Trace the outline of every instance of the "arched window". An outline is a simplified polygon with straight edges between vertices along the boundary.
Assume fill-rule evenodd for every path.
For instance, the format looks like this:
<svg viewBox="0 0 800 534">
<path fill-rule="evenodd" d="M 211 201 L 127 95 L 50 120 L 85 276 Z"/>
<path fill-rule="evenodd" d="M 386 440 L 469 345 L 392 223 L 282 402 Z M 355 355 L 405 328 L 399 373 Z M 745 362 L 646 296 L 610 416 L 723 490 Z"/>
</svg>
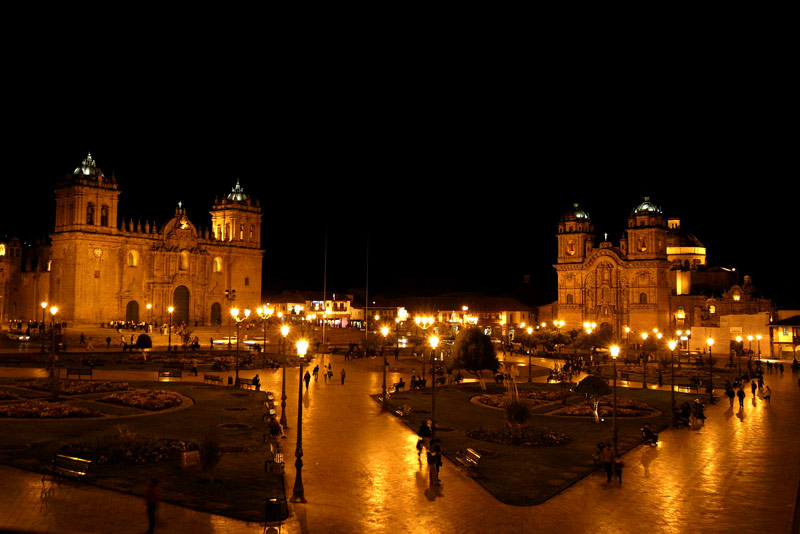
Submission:
<svg viewBox="0 0 800 534">
<path fill-rule="evenodd" d="M 0 256 L 5 256 L 6 254 L 6 245 L 0 243 Z"/>
<path fill-rule="evenodd" d="M 101 205 L 101 220 L 100 225 L 104 227 L 110 226 L 109 225 L 109 213 L 108 206 L 103 205 L 102 207 Z"/>
<path fill-rule="evenodd" d="M 95 208 L 93 203 L 88 203 L 86 213 L 86 224 L 91 225 L 95 224 L 94 223 L 94 212 Z"/>
<path fill-rule="evenodd" d="M 215 257 L 213 261 L 213 272 L 218 273 L 223 271 L 223 265 L 222 258 L 218 257 Z"/>
<path fill-rule="evenodd" d="M 249 239 L 251 242 L 254 238 L 254 226 L 252 223 L 249 228 Z"/>
<path fill-rule="evenodd" d="M 132 250 L 128 252 L 127 259 L 127 265 L 130 267 L 136 267 L 138 264 L 138 254 L 136 251 Z"/>
<path fill-rule="evenodd" d="M 229 241 L 231 240 L 231 236 L 230 223 L 226 223 L 224 229 L 223 240 L 227 240 Z"/>
<path fill-rule="evenodd" d="M 188 271 L 189 269 L 189 252 L 185 250 L 180 252 L 180 258 L 179 269 L 182 271 Z"/>
<path fill-rule="evenodd" d="M 567 294 L 566 299 L 566 303 L 569 304 L 573 304 L 574 302 L 574 298 L 572 294 Z"/>
<path fill-rule="evenodd" d="M 639 298 L 639 304 L 647 304 L 648 302 L 648 298 L 646 293 L 640 293 Z"/>
<path fill-rule="evenodd" d="M 239 235 L 239 240 L 242 241 L 244 240 L 244 224 L 240 224 Z"/>
</svg>

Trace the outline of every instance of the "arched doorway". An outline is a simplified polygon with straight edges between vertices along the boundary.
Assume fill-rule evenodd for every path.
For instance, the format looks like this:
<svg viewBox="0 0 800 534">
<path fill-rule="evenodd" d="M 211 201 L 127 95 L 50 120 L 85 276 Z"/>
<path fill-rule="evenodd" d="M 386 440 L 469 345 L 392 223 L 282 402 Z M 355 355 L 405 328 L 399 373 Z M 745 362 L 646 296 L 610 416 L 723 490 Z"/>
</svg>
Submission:
<svg viewBox="0 0 800 534">
<path fill-rule="evenodd" d="M 221 307 L 219 303 L 216 302 L 212 304 L 211 311 L 210 320 L 211 324 L 216 326 L 221 325 L 222 318 L 221 311 Z"/>
<path fill-rule="evenodd" d="M 137 323 L 139 322 L 139 307 L 137 301 L 129 301 L 126 307 L 126 321 L 129 321 Z"/>
<path fill-rule="evenodd" d="M 174 309 L 173 318 L 173 324 L 179 324 L 184 323 L 189 324 L 189 316 L 190 294 L 188 288 L 182 285 L 175 288 L 173 295 L 173 305 Z"/>
</svg>

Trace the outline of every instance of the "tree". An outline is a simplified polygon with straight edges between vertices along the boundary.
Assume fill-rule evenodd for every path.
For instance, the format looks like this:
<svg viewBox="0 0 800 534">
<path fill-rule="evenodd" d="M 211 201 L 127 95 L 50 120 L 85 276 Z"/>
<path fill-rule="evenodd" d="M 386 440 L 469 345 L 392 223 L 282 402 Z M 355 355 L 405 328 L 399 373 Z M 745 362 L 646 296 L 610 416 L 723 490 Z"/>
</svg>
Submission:
<svg viewBox="0 0 800 534">
<path fill-rule="evenodd" d="M 611 389 L 605 380 L 597 376 L 588 376 L 579 383 L 575 390 L 576 394 L 584 395 L 587 401 L 594 413 L 596 423 L 599 423 L 598 405 L 600 397 L 607 395 L 611 393 Z"/>
<path fill-rule="evenodd" d="M 572 337 L 567 333 L 563 333 L 559 330 L 553 329 L 543 329 L 535 331 L 531 335 L 532 343 L 542 345 L 546 351 L 551 353 L 555 351 L 556 346 L 561 345 L 566 345 L 572 342 Z"/>
<path fill-rule="evenodd" d="M 449 369 L 463 369 L 475 375 L 481 383 L 481 387 L 485 389 L 485 385 L 481 379 L 481 373 L 485 368 L 495 374 L 499 366 L 495 349 L 490 337 L 476 327 L 469 327 L 459 332 L 454 341 L 448 365 Z"/>
<path fill-rule="evenodd" d="M 526 402 L 515 399 L 507 401 L 504 405 L 508 426 L 511 432 L 513 442 L 517 443 L 521 442 L 524 434 L 524 430 L 531 415 L 530 405 Z"/>
</svg>

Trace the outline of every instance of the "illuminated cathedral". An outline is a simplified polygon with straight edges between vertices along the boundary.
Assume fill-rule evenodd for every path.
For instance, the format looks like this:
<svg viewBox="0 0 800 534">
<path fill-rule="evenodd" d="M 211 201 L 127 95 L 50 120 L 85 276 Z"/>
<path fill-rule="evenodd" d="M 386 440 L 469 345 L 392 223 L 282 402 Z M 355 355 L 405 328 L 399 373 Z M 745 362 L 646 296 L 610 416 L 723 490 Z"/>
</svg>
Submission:
<svg viewBox="0 0 800 534">
<path fill-rule="evenodd" d="M 0 243 L 0 281 L 3 320 L 41 318 L 40 301 L 58 305 L 58 319 L 70 323 L 100 323 L 108 320 L 160 323 L 168 321 L 168 308 L 173 307 L 173 320 L 177 323 L 218 324 L 226 317 L 231 295 L 235 294 L 237 306 L 254 308 L 260 305 L 262 260 L 261 235 L 262 212 L 259 202 L 248 197 L 238 182 L 228 195 L 215 201 L 211 209 L 211 227 L 200 231 L 189 218 L 186 207 L 179 202 L 171 219 L 159 226 L 154 222 L 118 221 L 119 186 L 115 176 L 107 177 L 89 154 L 74 171 L 57 182 L 55 193 L 55 226 L 48 245 L 33 249 L 23 260 L 18 239 Z"/>
</svg>

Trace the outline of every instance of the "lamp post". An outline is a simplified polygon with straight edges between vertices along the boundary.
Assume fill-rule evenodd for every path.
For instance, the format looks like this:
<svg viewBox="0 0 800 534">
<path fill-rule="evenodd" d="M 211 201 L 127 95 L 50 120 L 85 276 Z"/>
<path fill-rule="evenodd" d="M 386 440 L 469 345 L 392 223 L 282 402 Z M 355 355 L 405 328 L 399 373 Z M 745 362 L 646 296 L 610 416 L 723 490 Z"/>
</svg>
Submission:
<svg viewBox="0 0 800 534">
<path fill-rule="evenodd" d="M 744 339 L 740 336 L 736 336 L 737 345 L 736 350 L 737 358 L 738 376 L 741 376 L 741 351 L 740 347 L 742 346 L 742 339 Z"/>
<path fill-rule="evenodd" d="M 617 408 L 617 382 L 616 361 L 620 351 L 618 346 L 615 345 L 610 347 L 610 353 L 612 357 L 613 367 L 613 400 L 612 423 L 612 439 L 615 457 L 616 457 L 618 448 Z"/>
<path fill-rule="evenodd" d="M 642 389 L 646 389 L 646 379 L 647 361 L 648 357 L 646 352 L 644 349 L 644 343 L 648 338 L 648 333 L 644 331 L 641 335 L 643 342 L 643 350 L 642 354 L 643 372 L 643 378 Z"/>
<path fill-rule="evenodd" d="M 762 338 L 761 334 L 758 334 L 754 337 L 756 337 L 757 341 L 758 359 L 760 360 L 761 359 L 761 355 L 760 342 Z M 748 371 L 750 370 L 749 368 Z"/>
<path fill-rule="evenodd" d="M 172 320 L 174 309 L 174 307 L 170 306 L 169 306 L 167 310 L 169 315 L 169 319 L 168 340 L 168 351 L 171 351 L 171 342 L 172 324 Z"/>
<path fill-rule="evenodd" d="M 630 327 L 626 326 L 625 325 L 624 329 L 626 336 L 625 357 L 626 357 L 625 361 L 627 362 L 630 348 L 630 331 L 631 331 Z"/>
<path fill-rule="evenodd" d="M 671 406 L 673 418 L 674 421 L 675 415 L 676 406 L 675 395 L 675 389 L 674 366 L 674 360 L 675 348 L 677 344 L 675 340 L 668 341 L 668 345 L 671 351 L 670 367 L 671 379 Z"/>
<path fill-rule="evenodd" d="M 58 307 L 52 306 L 49 310 L 51 314 L 51 351 L 50 349 L 51 356 L 50 371 L 49 375 L 51 378 L 55 376 L 54 368 L 55 364 L 55 317 L 58 311 Z"/>
<path fill-rule="evenodd" d="M 151 302 L 146 304 L 146 308 L 148 311 L 148 327 L 146 330 L 149 334 L 150 330 L 150 326 L 152 325 L 152 306 Z"/>
<path fill-rule="evenodd" d="M 297 353 L 299 362 L 299 378 L 297 426 L 297 438 L 295 454 L 296 459 L 295 463 L 296 471 L 296 476 L 293 488 L 293 494 L 290 500 L 291 502 L 302 503 L 306 502 L 302 480 L 302 469 L 303 465 L 302 458 L 303 454 L 302 443 L 302 407 L 303 385 L 303 366 L 304 360 L 308 347 L 308 341 L 301 339 L 296 344 Z"/>
<path fill-rule="evenodd" d="M 747 338 L 749 343 L 748 346 L 748 362 L 750 362 L 752 351 L 752 341 L 755 337 L 752 335 L 748 335 Z M 741 371 L 739 371 L 739 375 L 741 379 Z"/>
<path fill-rule="evenodd" d="M 714 343 L 714 339 L 709 337 L 707 340 L 708 349 L 709 369 L 708 389 L 709 393 L 709 404 L 714 404 L 713 387 L 712 361 L 712 347 Z"/>
<path fill-rule="evenodd" d="M 431 347 L 432 373 L 431 371 L 432 379 L 432 387 L 431 391 L 432 395 L 431 414 L 431 443 L 435 437 L 436 429 L 436 413 L 435 392 L 436 380 L 435 357 L 435 352 L 439 342 L 439 338 L 433 334 L 429 339 L 429 342 Z"/>
<path fill-rule="evenodd" d="M 237 329 L 236 331 L 237 339 L 235 354 L 235 378 L 234 385 L 237 386 L 239 377 L 239 353 L 240 331 L 240 324 L 249 317 L 251 312 L 248 308 L 244 310 L 244 317 L 240 318 L 240 310 L 237 308 L 231 308 L 230 313 L 232 319 L 236 321 Z"/>
<path fill-rule="evenodd" d="M 382 352 L 383 354 L 383 375 L 382 392 L 383 390 L 382 399 L 382 403 L 381 408 L 384 412 L 388 410 L 386 395 L 387 397 L 386 376 L 386 368 L 388 364 L 386 358 L 385 347 L 386 349 L 386 339 L 389 331 L 388 327 L 385 326 L 381 328 L 381 332 L 384 338 L 384 344 Z"/>
<path fill-rule="evenodd" d="M 283 360 L 282 365 L 283 369 L 282 374 L 282 384 L 281 407 L 280 423 L 284 429 L 288 429 L 286 414 L 286 361 L 285 342 L 290 329 L 288 325 L 283 325 L 280 330 L 282 336 L 281 351 Z"/>
<path fill-rule="evenodd" d="M 45 324 L 45 313 L 48 303 L 43 301 L 41 302 L 42 312 L 42 320 L 41 325 L 39 329 L 41 340 L 41 352 L 44 353 L 45 351 L 45 337 L 46 333 Z"/>
<path fill-rule="evenodd" d="M 528 369 L 529 367 L 528 379 L 528 383 L 532 383 L 532 375 L 531 352 L 531 342 L 530 344 L 531 336 L 533 331 L 532 327 L 527 327 L 528 339 L 528 350 L 529 362 Z"/>
<path fill-rule="evenodd" d="M 262 353 L 266 356 L 267 330 L 267 324 L 268 320 L 274 313 L 274 308 L 271 308 L 266 305 L 263 306 L 258 308 L 257 307 L 256 312 L 263 322 L 264 331 L 262 343 L 263 347 Z"/>
<path fill-rule="evenodd" d="M 435 322 L 435 318 L 431 316 L 415 316 L 415 324 L 420 328 L 425 331 L 431 327 L 432 327 Z M 423 363 L 422 372 L 422 379 L 425 380 L 425 360 L 423 352 L 422 365 Z"/>
</svg>

